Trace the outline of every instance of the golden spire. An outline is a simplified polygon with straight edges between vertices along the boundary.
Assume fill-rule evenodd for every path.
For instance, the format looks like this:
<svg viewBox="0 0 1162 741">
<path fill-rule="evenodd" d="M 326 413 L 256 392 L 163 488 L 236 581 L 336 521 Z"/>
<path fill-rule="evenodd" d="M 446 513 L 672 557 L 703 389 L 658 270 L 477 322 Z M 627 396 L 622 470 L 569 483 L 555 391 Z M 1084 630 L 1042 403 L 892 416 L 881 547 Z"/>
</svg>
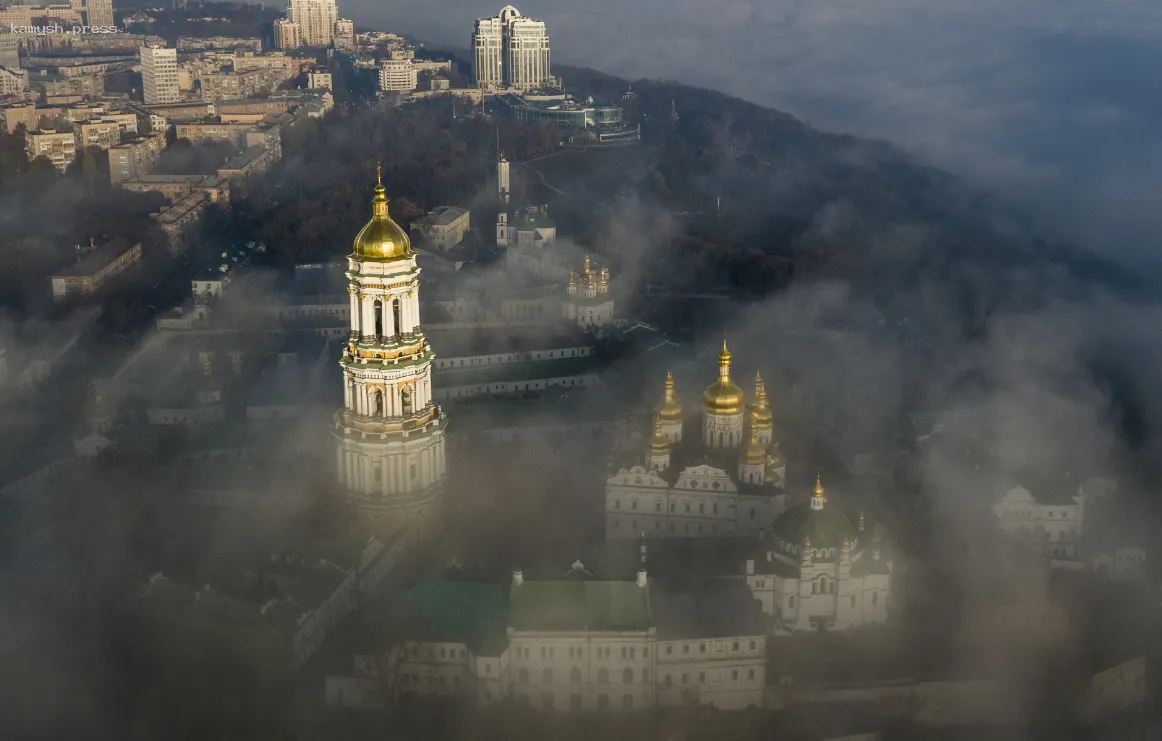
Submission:
<svg viewBox="0 0 1162 741">
<path fill-rule="evenodd" d="M 375 261 L 392 261 L 405 258 L 411 255 L 410 240 L 404 230 L 390 218 L 387 195 L 382 182 L 382 166 L 377 164 L 377 181 L 372 202 L 372 218 L 363 228 L 354 240 L 352 256 L 356 260 Z"/>
<path fill-rule="evenodd" d="M 377 161 L 377 185 L 382 187 L 382 170 L 381 163 Z"/>
<path fill-rule="evenodd" d="M 861 506 L 859 511 L 858 528 L 858 532 L 863 532 L 865 528 L 864 512 Z"/>
<path fill-rule="evenodd" d="M 675 382 L 673 378 L 672 371 L 668 371 L 664 387 L 664 396 L 662 401 L 657 408 L 657 415 L 660 420 L 665 423 L 678 424 L 682 423 L 682 411 L 680 403 L 675 391 Z"/>
<path fill-rule="evenodd" d="M 591 272 L 590 261 L 590 256 L 586 253 L 584 261 L 584 272 L 587 276 Z"/>
<path fill-rule="evenodd" d="M 757 427 L 760 431 L 764 431 L 773 429 L 773 416 L 770 409 L 768 396 L 765 388 L 765 384 L 760 373 L 756 371 L 754 396 L 755 394 L 754 410 L 752 424 Z"/>
</svg>

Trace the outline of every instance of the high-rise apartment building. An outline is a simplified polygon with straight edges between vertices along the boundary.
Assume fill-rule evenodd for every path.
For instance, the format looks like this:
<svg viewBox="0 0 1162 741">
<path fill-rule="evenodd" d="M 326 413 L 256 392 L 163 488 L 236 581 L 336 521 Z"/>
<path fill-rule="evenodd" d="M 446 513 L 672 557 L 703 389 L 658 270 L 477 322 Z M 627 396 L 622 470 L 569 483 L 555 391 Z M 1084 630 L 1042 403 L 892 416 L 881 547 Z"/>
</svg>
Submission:
<svg viewBox="0 0 1162 741">
<path fill-rule="evenodd" d="M 19 39 L 18 35 L 11 33 L 4 29 L 0 29 L 0 66 L 6 67 L 10 70 L 15 70 L 19 68 Z"/>
<path fill-rule="evenodd" d="M 286 50 L 299 48 L 303 46 L 302 28 L 297 24 L 285 18 L 275 20 L 274 27 L 275 46 L 280 49 Z"/>
<path fill-rule="evenodd" d="M 85 24 L 91 26 L 103 26 L 110 27 L 114 25 L 114 17 L 112 0 L 83 0 L 82 10 L 84 14 Z"/>
<path fill-rule="evenodd" d="M 288 0 L 286 19 L 298 25 L 301 30 L 303 45 L 310 47 L 323 47 L 331 45 L 335 38 L 336 23 L 338 19 L 336 0 Z"/>
<path fill-rule="evenodd" d="M 179 86 L 176 48 L 142 46 L 139 50 L 142 70 L 143 88 L 143 96 L 146 104 L 174 103 L 182 100 Z"/>
<path fill-rule="evenodd" d="M 505 6 L 496 17 L 477 20 L 472 42 L 474 71 L 478 87 L 485 88 L 509 87 L 526 90 L 551 85 L 550 58 L 550 42 L 544 21 L 523 17 L 514 6 Z"/>
</svg>

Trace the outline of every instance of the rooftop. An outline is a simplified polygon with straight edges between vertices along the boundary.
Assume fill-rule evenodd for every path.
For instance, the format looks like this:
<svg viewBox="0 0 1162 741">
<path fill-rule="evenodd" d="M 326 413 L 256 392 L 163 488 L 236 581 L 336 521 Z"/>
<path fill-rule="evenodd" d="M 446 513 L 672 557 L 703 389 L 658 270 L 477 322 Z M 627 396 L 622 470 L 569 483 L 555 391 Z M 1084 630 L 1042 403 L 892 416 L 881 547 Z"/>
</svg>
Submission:
<svg viewBox="0 0 1162 741">
<path fill-rule="evenodd" d="M 54 277 L 77 277 L 94 275 L 134 246 L 124 239 L 116 238 L 108 242 L 89 253 L 73 264 L 54 274 Z"/>
<path fill-rule="evenodd" d="M 533 581 L 511 586 L 509 601 L 509 625 L 516 630 L 541 631 L 646 631 L 652 626 L 653 618 L 649 586 L 640 586 L 634 581 L 561 580 L 557 581 Z"/>
<path fill-rule="evenodd" d="M 445 388 L 507 382 L 516 382 L 574 377 L 598 372 L 605 362 L 602 358 L 592 355 L 583 357 L 517 363 L 451 370 L 438 370 L 433 373 L 434 387 Z"/>
<path fill-rule="evenodd" d="M 415 638 L 438 642 L 463 643 L 477 655 L 497 656 L 506 646 L 507 595 L 503 587 L 494 583 L 466 581 L 430 581 L 417 583 L 405 591 L 401 600 L 401 612 L 412 619 L 419 630 Z"/>
<path fill-rule="evenodd" d="M 265 154 L 266 150 L 262 147 L 254 146 L 246 149 L 228 160 L 220 169 L 225 170 L 238 170 L 242 169 Z"/>
<path fill-rule="evenodd" d="M 764 635 L 766 631 L 761 612 L 745 582 L 740 580 L 705 582 L 686 591 L 653 590 L 653 602 L 658 640 L 678 640 L 688 638 L 705 638 L 735 636 Z"/>
</svg>

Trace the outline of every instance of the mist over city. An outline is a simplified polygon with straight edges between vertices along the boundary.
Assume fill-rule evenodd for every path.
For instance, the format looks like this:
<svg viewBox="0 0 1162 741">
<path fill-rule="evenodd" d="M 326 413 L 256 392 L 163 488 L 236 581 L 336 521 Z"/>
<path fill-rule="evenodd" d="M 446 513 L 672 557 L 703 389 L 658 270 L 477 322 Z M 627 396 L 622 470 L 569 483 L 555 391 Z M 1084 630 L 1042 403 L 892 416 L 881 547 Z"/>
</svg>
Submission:
<svg viewBox="0 0 1162 741">
<path fill-rule="evenodd" d="M 0 4 L 0 657 L 0 726 L 7 738 L 180 739 L 756 739 L 1137 738 L 1156 732 L 1158 572 L 1150 553 L 1158 531 L 1162 416 L 1152 136 L 1144 75 L 1158 44 L 1153 6 L 863 5 L 499 7 L 290 0 L 287 5 L 76 0 L 66 5 Z M 113 33 L 36 33 L 48 24 L 118 29 Z"/>
</svg>

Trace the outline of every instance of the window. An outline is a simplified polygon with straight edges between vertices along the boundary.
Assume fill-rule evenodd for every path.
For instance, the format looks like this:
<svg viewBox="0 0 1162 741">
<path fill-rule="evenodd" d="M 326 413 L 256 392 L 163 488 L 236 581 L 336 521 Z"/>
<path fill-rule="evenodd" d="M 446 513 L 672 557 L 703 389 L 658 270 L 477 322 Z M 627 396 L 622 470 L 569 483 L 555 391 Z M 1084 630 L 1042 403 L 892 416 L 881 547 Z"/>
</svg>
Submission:
<svg viewBox="0 0 1162 741">
<path fill-rule="evenodd" d="M 856 595 L 853 593 L 850 598 L 850 605 L 852 608 L 856 607 Z"/>
<path fill-rule="evenodd" d="M 521 668 L 518 673 L 518 684 L 529 684 L 529 671 L 525 668 Z"/>
<path fill-rule="evenodd" d="M 688 502 L 685 505 L 685 512 L 690 514 L 691 510 L 691 506 Z"/>
<path fill-rule="evenodd" d="M 676 507 L 675 503 L 671 503 L 669 509 L 670 513 L 674 513 Z"/>
<path fill-rule="evenodd" d="M 541 647 L 540 652 L 542 661 L 543 659 L 544 661 L 547 657 L 547 648 L 545 647 Z"/>
<path fill-rule="evenodd" d="M 878 592 L 873 592 L 872 599 L 872 603 L 873 607 L 877 606 L 878 600 Z"/>
<path fill-rule="evenodd" d="M 632 683 L 633 679 L 633 669 L 628 667 L 623 670 L 622 675 L 622 682 L 628 684 Z"/>
<path fill-rule="evenodd" d="M 629 654 L 629 659 L 632 660 L 635 658 L 635 648 L 633 647 L 628 648 Z"/>
<path fill-rule="evenodd" d="M 699 514 L 704 514 L 704 503 L 699 503 Z"/>
<path fill-rule="evenodd" d="M 438 650 L 438 654 L 440 658 L 445 658 L 445 649 L 442 648 Z"/>
<path fill-rule="evenodd" d="M 706 653 L 706 648 L 707 648 L 705 643 L 701 643 L 699 646 L 699 652 L 702 653 Z"/>
<path fill-rule="evenodd" d="M 682 683 L 684 684 L 688 684 L 689 682 L 689 675 L 683 672 L 682 677 Z"/>
<path fill-rule="evenodd" d="M 620 509 L 620 501 L 618 500 L 614 500 L 614 508 L 616 509 Z"/>
<path fill-rule="evenodd" d="M 632 499 L 634 500 L 631 500 L 631 509 L 633 510 L 637 510 L 637 503 L 636 499 Z"/>
<path fill-rule="evenodd" d="M 719 504 L 715 503 L 712 506 L 712 513 L 714 514 L 718 514 L 718 505 Z"/>
<path fill-rule="evenodd" d="M 753 668 L 748 671 L 748 679 L 752 680 L 755 679 L 755 671 Z"/>
<path fill-rule="evenodd" d="M 666 655 L 672 655 L 672 651 L 673 647 L 671 646 L 666 646 Z"/>
<path fill-rule="evenodd" d="M 684 655 L 689 654 L 689 651 L 690 647 L 688 644 L 684 644 L 683 647 L 683 653 Z"/>
<path fill-rule="evenodd" d="M 664 678 L 664 686 L 668 687 L 672 687 L 672 676 L 668 674 Z"/>
<path fill-rule="evenodd" d="M 485 666 L 485 674 L 490 674 L 491 672 L 491 667 L 490 663 L 486 663 Z"/>
<path fill-rule="evenodd" d="M 645 658 L 649 658 L 649 648 L 647 647 L 643 647 L 642 653 L 642 657 Z"/>
<path fill-rule="evenodd" d="M 642 669 L 642 683 L 648 683 L 650 679 L 650 674 L 649 669 Z"/>
<path fill-rule="evenodd" d="M 751 642 L 750 640 L 749 646 L 750 650 L 754 650 L 756 647 L 756 642 L 752 640 Z"/>
<path fill-rule="evenodd" d="M 627 657 L 627 648 L 623 646 L 621 649 L 620 654 L 622 659 L 628 658 Z"/>
<path fill-rule="evenodd" d="M 795 603 L 795 595 L 791 595 L 788 599 L 788 606 L 790 609 L 794 609 Z M 753 648 L 753 644 L 752 642 L 752 646 Z"/>
<path fill-rule="evenodd" d="M 656 502 L 655 507 L 655 512 L 660 512 L 661 510 L 661 502 Z"/>
<path fill-rule="evenodd" d="M 699 681 L 700 685 L 705 683 L 705 678 L 706 676 L 704 672 L 700 672 L 699 675 Z"/>
<path fill-rule="evenodd" d="M 738 641 L 734 641 L 733 643 L 732 641 L 732 650 L 737 651 L 739 650 L 739 643 Z"/>
<path fill-rule="evenodd" d="M 606 668 L 601 668 L 598 672 L 597 681 L 601 684 L 607 684 L 609 680 L 608 679 L 608 672 Z"/>
<path fill-rule="evenodd" d="M 731 673 L 731 678 L 734 682 L 738 680 L 738 671 L 734 669 Z"/>
<path fill-rule="evenodd" d="M 622 705 L 624 709 L 632 709 L 633 705 L 633 694 L 624 694 L 622 697 Z"/>
<path fill-rule="evenodd" d="M 570 672 L 570 684 L 580 684 L 582 680 L 582 675 L 580 669 L 575 666 Z"/>
</svg>

